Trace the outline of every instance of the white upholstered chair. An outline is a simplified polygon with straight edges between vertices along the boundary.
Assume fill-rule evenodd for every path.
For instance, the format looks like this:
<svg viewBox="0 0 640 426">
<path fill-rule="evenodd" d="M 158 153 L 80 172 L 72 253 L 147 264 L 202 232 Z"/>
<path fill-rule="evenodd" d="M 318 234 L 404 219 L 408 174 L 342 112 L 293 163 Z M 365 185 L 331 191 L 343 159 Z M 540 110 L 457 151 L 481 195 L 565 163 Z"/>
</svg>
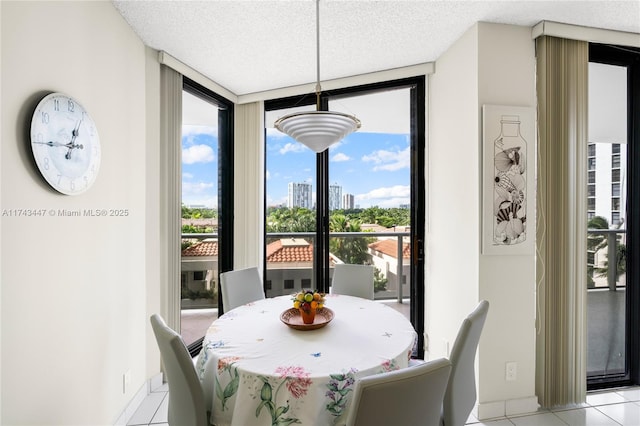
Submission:
<svg viewBox="0 0 640 426">
<path fill-rule="evenodd" d="M 374 267 L 370 265 L 342 264 L 335 264 L 331 285 L 331 293 L 354 296 L 372 300 L 374 299 Z"/>
<path fill-rule="evenodd" d="M 476 402 L 475 361 L 475 357 L 479 341 L 489 308 L 489 302 L 483 299 L 477 306 L 462 322 L 450 354 L 452 369 L 443 403 L 442 422 L 443 426 L 464 426 Z"/>
<path fill-rule="evenodd" d="M 207 414 L 203 390 L 191 357 L 180 335 L 166 325 L 165 321 L 157 314 L 153 314 L 150 319 L 160 352 L 169 389 L 168 422 L 170 426 L 208 426 Z"/>
<path fill-rule="evenodd" d="M 354 390 L 351 408 L 346 421 L 347 426 L 389 426 L 394 425 L 411 426 L 415 425 L 426 426 L 438 426 L 440 422 L 441 407 L 451 368 L 451 362 L 445 358 L 441 358 L 412 367 L 365 377 L 357 381 Z"/>
<path fill-rule="evenodd" d="M 220 280 L 222 296 L 222 300 L 224 311 L 227 312 L 239 306 L 258 300 L 264 299 L 265 297 L 262 281 L 256 267 L 229 271 L 220 274 Z"/>
</svg>

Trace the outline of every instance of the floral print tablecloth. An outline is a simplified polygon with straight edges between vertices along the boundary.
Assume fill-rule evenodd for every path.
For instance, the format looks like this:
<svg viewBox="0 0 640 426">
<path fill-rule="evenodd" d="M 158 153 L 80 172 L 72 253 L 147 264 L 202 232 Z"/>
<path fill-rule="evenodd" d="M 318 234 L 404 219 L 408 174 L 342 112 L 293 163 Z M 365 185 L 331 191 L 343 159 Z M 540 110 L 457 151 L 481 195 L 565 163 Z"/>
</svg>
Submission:
<svg viewBox="0 0 640 426">
<path fill-rule="evenodd" d="M 195 367 L 203 384 L 208 409 L 212 411 L 211 423 L 218 426 L 287 425 L 342 425 L 346 419 L 356 378 L 407 367 L 417 335 L 409 321 L 400 313 L 385 304 L 355 297 L 339 295 L 327 295 L 326 306 L 336 314 L 328 325 L 320 329 L 304 331 L 292 329 L 280 321 L 280 314 L 292 306 L 290 296 L 270 298 L 236 308 L 217 319 L 208 330 Z"/>
</svg>

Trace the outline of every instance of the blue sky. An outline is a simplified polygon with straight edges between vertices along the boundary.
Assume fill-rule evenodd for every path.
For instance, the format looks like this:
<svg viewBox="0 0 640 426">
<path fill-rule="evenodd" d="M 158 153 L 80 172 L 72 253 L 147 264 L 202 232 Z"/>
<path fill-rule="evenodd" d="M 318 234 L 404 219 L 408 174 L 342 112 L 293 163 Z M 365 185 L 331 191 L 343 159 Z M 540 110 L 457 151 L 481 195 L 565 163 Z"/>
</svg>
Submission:
<svg viewBox="0 0 640 426">
<path fill-rule="evenodd" d="M 343 192 L 355 195 L 355 203 L 363 208 L 374 206 L 385 208 L 408 204 L 410 197 L 410 147 L 408 135 L 355 132 L 330 149 L 330 182 L 342 186 Z M 217 208 L 218 139 L 215 128 L 204 126 L 194 126 L 184 125 L 182 143 L 183 202 L 187 205 L 200 205 Z M 287 136 L 274 130 L 268 132 L 267 143 L 267 206 L 286 204 L 288 182 L 310 182 L 315 187 L 315 153 Z"/>
<path fill-rule="evenodd" d="M 410 202 L 409 92 L 407 88 L 374 94 L 343 99 L 329 106 L 351 114 L 355 111 L 362 122 L 362 128 L 330 148 L 330 183 L 342 186 L 342 192 L 355 195 L 355 204 L 363 208 L 374 206 L 385 208 L 397 207 Z M 183 91 L 182 164 L 182 201 L 187 206 L 200 205 L 217 208 L 218 139 L 217 134 L 217 107 Z M 286 205 L 289 182 L 307 182 L 312 184 L 315 191 L 315 171 L 316 153 L 272 127 L 273 119 L 287 110 L 269 112 L 266 122 L 270 124 L 267 130 L 266 164 L 267 206 Z"/>
<path fill-rule="evenodd" d="M 202 205 L 213 208 L 217 208 L 217 195 L 218 145 L 217 128 L 203 126 L 183 125 L 182 146 L 182 200 L 185 205 Z"/>
<path fill-rule="evenodd" d="M 331 148 L 329 152 L 330 183 L 341 185 L 343 194 L 348 193 L 355 195 L 355 204 L 363 208 L 377 206 L 384 208 L 397 207 L 401 204 L 408 204 L 410 199 L 410 145 L 408 135 L 355 132 Z M 289 182 L 303 182 L 312 183 L 315 191 L 315 153 L 282 133 L 270 129 L 267 135 L 267 206 L 286 204 L 288 186 Z"/>
</svg>

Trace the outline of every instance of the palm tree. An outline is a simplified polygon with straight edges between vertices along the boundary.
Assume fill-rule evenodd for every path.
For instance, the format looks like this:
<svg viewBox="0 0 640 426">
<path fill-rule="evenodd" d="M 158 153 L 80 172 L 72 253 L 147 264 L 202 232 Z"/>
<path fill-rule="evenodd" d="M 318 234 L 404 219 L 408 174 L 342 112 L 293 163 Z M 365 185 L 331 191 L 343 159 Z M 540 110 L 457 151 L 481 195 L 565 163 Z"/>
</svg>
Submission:
<svg viewBox="0 0 640 426">
<path fill-rule="evenodd" d="M 374 239 L 362 237 L 335 237 L 330 239 L 330 251 L 335 255 L 346 263 L 353 264 L 364 264 L 369 260 L 368 247 L 369 241 Z M 339 214 L 335 214 L 330 217 L 329 227 L 331 232 L 362 232 L 361 227 L 361 222 L 358 220 L 348 220 L 346 216 Z"/>
<path fill-rule="evenodd" d="M 587 241 L 587 250 L 595 252 L 607 246 L 607 240 L 606 235 L 602 234 L 597 234 L 589 233 Z M 609 224 L 607 219 L 601 216 L 595 216 L 589 220 L 587 225 L 588 229 L 609 229 Z"/>
<path fill-rule="evenodd" d="M 620 275 L 626 273 L 626 246 L 620 242 L 620 235 L 617 235 L 615 241 L 615 252 L 616 256 L 615 275 L 614 275 L 616 283 Z M 587 240 L 587 249 L 594 253 L 608 246 L 608 239 L 606 234 L 589 233 Z M 603 267 L 596 267 L 593 265 L 588 265 L 588 288 L 594 287 L 593 272 L 596 272 L 598 277 L 608 277 L 608 272 L 609 262 L 605 261 Z M 596 216 L 588 221 L 588 229 L 601 229 L 608 230 L 610 227 L 607 219 L 601 216 Z"/>
</svg>

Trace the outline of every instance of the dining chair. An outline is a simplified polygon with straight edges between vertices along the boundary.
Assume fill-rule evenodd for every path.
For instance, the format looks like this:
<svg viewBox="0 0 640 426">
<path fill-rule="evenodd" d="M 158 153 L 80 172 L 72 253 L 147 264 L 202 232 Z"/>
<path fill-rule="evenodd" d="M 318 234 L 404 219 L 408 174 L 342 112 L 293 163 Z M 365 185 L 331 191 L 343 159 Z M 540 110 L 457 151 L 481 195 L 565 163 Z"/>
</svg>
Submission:
<svg viewBox="0 0 640 426">
<path fill-rule="evenodd" d="M 374 267 L 370 265 L 344 264 L 335 264 L 331 285 L 331 293 L 354 296 L 374 300 Z"/>
<path fill-rule="evenodd" d="M 354 390 L 351 408 L 347 417 L 346 426 L 375 426 L 404 425 L 438 426 L 440 422 L 441 409 L 444 395 L 451 370 L 451 362 L 444 357 L 415 366 L 365 377 L 356 382 Z"/>
<path fill-rule="evenodd" d="M 265 295 L 261 278 L 256 267 L 228 271 L 220 274 L 220 280 L 222 295 L 222 300 L 224 311 L 227 312 L 239 306 L 258 300 L 264 299 Z"/>
<path fill-rule="evenodd" d="M 449 357 L 452 364 L 452 368 L 443 402 L 442 421 L 443 426 L 464 426 L 476 402 L 475 361 L 475 357 L 482 330 L 488 313 L 489 305 L 488 301 L 482 299 L 476 307 L 463 321 L 460 327 Z"/>
<path fill-rule="evenodd" d="M 202 386 L 198 377 L 191 357 L 180 335 L 168 327 L 160 315 L 155 314 L 150 317 L 152 326 L 160 351 L 169 388 L 168 422 L 170 426 L 208 426 L 207 413 Z"/>
</svg>

